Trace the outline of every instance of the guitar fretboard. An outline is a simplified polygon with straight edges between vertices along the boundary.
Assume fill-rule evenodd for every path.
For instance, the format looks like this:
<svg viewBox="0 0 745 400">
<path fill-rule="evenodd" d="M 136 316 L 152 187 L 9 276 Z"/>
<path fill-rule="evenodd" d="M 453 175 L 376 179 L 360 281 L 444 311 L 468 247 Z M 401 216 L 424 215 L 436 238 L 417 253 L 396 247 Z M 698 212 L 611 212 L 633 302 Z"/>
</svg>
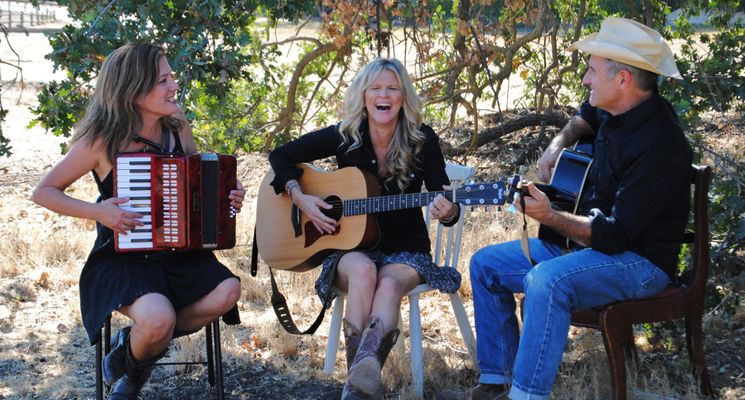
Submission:
<svg viewBox="0 0 745 400">
<path fill-rule="evenodd" d="M 350 216 L 375 213 L 427 206 L 439 193 L 447 198 L 452 199 L 452 191 L 437 191 L 435 192 L 425 192 L 395 195 L 382 196 L 370 198 L 352 199 L 343 201 L 344 216 Z"/>
</svg>

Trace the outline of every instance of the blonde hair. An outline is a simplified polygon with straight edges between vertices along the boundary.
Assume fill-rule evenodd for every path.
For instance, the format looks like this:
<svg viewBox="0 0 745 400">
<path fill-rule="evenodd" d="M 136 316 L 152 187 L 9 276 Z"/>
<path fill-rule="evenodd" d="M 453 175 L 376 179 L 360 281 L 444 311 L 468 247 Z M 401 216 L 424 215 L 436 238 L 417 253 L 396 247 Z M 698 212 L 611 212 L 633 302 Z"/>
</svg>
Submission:
<svg viewBox="0 0 745 400">
<path fill-rule="evenodd" d="M 397 59 L 378 58 L 367 64 L 357 75 L 350 84 L 345 94 L 343 110 L 343 118 L 339 126 L 339 130 L 345 144 L 351 144 L 346 152 L 353 150 L 361 145 L 360 127 L 366 115 L 366 111 L 364 99 L 365 92 L 384 70 L 393 72 L 399 83 L 403 100 L 402 108 L 399 114 L 395 133 L 385 157 L 385 166 L 381 173 L 385 183 L 393 182 L 402 191 L 408 186 L 413 168 L 416 154 L 420 152 L 426 139 L 424 133 L 419 130 L 422 123 L 421 101 L 414 87 L 411 79 L 403 64 Z"/>
<path fill-rule="evenodd" d="M 162 47 L 150 44 L 126 44 L 113 51 L 102 64 L 96 83 L 96 88 L 84 116 L 77 126 L 71 143 L 86 137 L 91 145 L 100 139 L 105 148 L 108 160 L 113 164 L 116 156 L 142 129 L 143 122 L 137 101 L 149 93 L 156 84 L 159 74 L 159 61 L 165 56 Z M 181 128 L 181 122 L 173 117 L 166 117 L 161 120 L 163 126 L 177 130 Z"/>
</svg>

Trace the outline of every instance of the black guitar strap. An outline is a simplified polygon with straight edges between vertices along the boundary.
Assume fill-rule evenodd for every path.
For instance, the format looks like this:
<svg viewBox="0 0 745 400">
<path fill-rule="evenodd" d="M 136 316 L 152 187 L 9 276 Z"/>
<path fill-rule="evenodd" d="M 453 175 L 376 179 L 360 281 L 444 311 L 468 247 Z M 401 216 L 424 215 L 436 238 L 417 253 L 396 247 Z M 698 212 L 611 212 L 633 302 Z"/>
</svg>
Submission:
<svg viewBox="0 0 745 400">
<path fill-rule="evenodd" d="M 314 322 L 304 331 L 300 331 L 292 318 L 286 299 L 279 289 L 273 274 L 271 266 L 269 269 L 272 289 L 271 302 L 276 315 L 281 325 L 288 333 L 295 334 L 305 334 L 312 335 L 318 328 L 322 322 L 331 299 L 332 292 L 330 289 L 323 300 L 322 307 Z M 256 236 L 256 226 L 254 230 L 253 245 L 250 265 L 252 277 L 256 277 L 258 266 L 258 248 Z M 332 265 L 330 273 L 332 281 L 330 286 L 332 288 L 339 257 L 336 262 Z"/>
<path fill-rule="evenodd" d="M 252 249 L 251 259 L 250 266 L 250 272 L 252 277 L 256 277 L 257 273 L 258 265 L 258 249 L 256 231 L 256 226 L 254 230 Z"/>
<path fill-rule="evenodd" d="M 327 295 L 323 302 L 321 310 L 312 325 L 304 331 L 300 331 L 296 325 L 292 317 L 284 296 L 280 291 L 276 283 L 273 273 L 272 268 L 269 268 L 271 280 L 272 290 L 271 301 L 277 317 L 281 325 L 288 333 L 295 334 L 313 334 L 321 324 L 332 295 L 332 290 L 329 290 Z M 330 271 L 331 277 L 335 276 L 336 262 Z"/>
</svg>

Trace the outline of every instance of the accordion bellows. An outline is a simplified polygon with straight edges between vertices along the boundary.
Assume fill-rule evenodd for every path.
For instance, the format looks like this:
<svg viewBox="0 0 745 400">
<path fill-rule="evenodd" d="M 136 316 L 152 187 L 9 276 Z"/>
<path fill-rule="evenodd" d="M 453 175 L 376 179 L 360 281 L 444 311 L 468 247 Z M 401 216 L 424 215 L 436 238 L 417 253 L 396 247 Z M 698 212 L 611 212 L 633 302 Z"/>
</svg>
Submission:
<svg viewBox="0 0 745 400">
<path fill-rule="evenodd" d="M 228 195 L 236 186 L 236 160 L 234 156 L 209 153 L 187 155 L 148 153 L 123 153 L 118 155 L 114 169 L 114 197 L 129 197 L 129 201 L 119 205 L 122 209 L 142 214 L 143 225 L 127 233 L 115 235 L 115 252 L 127 252 L 162 250 L 224 249 L 235 247 L 236 211 L 229 203 Z"/>
</svg>

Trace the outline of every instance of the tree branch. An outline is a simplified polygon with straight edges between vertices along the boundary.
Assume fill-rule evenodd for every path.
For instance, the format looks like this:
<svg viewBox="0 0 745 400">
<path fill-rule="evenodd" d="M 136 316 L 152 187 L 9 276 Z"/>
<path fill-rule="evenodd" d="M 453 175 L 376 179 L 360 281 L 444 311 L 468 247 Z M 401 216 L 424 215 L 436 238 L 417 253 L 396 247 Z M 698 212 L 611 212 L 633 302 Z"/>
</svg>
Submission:
<svg viewBox="0 0 745 400">
<path fill-rule="evenodd" d="M 486 144 L 497 141 L 508 134 L 527 127 L 536 126 L 540 126 L 543 122 L 548 126 L 553 126 L 559 128 L 563 127 L 567 123 L 568 119 L 565 115 L 557 113 L 539 114 L 531 113 L 483 130 L 476 136 L 475 144 L 475 148 L 471 149 L 471 140 L 468 140 L 455 147 L 446 144 L 443 147 L 443 153 L 448 156 L 458 156 L 463 155 L 480 147 Z"/>
</svg>

